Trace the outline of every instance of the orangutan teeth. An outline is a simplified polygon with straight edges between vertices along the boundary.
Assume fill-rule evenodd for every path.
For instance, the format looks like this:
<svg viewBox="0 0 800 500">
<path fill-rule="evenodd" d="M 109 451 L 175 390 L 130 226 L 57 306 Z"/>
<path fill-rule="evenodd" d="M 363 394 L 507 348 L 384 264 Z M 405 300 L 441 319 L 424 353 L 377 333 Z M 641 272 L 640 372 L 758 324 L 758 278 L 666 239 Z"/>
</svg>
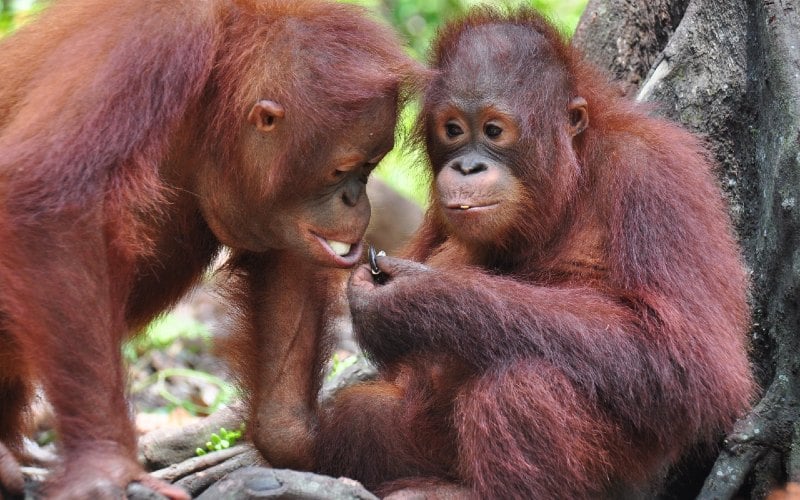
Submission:
<svg viewBox="0 0 800 500">
<path fill-rule="evenodd" d="M 330 240 L 326 240 L 327 243 L 334 252 L 335 253 L 340 256 L 344 256 L 348 254 L 351 249 L 351 245 L 347 243 L 336 241 Z"/>
<path fill-rule="evenodd" d="M 470 209 L 468 208 L 472 208 L 468 205 L 460 205 L 460 209 L 465 210 Z"/>
</svg>

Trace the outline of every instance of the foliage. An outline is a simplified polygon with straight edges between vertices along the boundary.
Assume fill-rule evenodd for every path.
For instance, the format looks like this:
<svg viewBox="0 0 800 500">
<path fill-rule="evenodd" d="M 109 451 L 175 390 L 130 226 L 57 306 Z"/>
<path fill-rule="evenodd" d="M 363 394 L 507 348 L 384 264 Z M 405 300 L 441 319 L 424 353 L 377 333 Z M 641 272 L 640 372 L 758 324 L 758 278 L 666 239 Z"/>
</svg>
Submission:
<svg viewBox="0 0 800 500">
<path fill-rule="evenodd" d="M 359 360 L 358 355 L 351 355 L 342 357 L 339 353 L 335 353 L 331 359 L 330 368 L 326 378 L 328 380 L 332 380 L 347 368 L 354 365 Z"/>
<path fill-rule="evenodd" d="M 14 15 L 11 11 L 7 11 L 3 10 L 5 11 L 0 11 L 0 36 L 6 33 L 11 31 L 14 27 L 13 23 L 14 19 Z"/>
<path fill-rule="evenodd" d="M 221 378 L 206 372 L 187 368 L 167 368 L 158 371 L 150 376 L 143 382 L 135 385 L 131 390 L 131 394 L 135 394 L 147 387 L 154 386 L 157 390 L 158 395 L 168 402 L 170 408 L 180 407 L 193 415 L 210 415 L 229 403 L 235 398 L 237 391 L 231 384 Z M 204 383 L 216 386 L 219 390 L 216 395 L 214 401 L 207 405 L 203 404 L 198 404 L 188 399 L 178 397 L 171 393 L 167 381 L 170 377 L 181 377 L 192 378 Z"/>
<path fill-rule="evenodd" d="M 464 15 L 471 7 L 478 5 L 486 5 L 510 8 L 525 6 L 533 7 L 553 19 L 568 35 L 574 31 L 587 0 L 503 0 L 497 1 L 475 0 L 341 0 L 350 3 L 359 4 L 379 13 L 397 29 L 407 39 L 412 53 L 419 58 L 423 59 L 430 41 L 437 29 L 444 21 Z"/>
<path fill-rule="evenodd" d="M 186 316 L 171 314 L 165 314 L 150 323 L 144 331 L 123 345 L 123 356 L 129 362 L 135 362 L 142 354 L 151 350 L 162 350 L 167 348 L 176 340 L 180 338 L 189 340 L 201 339 L 210 344 L 211 334 L 208 328 L 202 323 Z"/>
<path fill-rule="evenodd" d="M 236 390 L 230 383 L 215 375 L 195 369 L 179 367 L 168 367 L 160 370 L 133 384 L 131 393 L 136 394 L 150 388 L 167 403 L 168 409 L 180 407 L 194 415 L 207 415 L 213 413 L 222 406 L 231 402 L 236 397 Z M 123 345 L 123 356 L 129 363 L 148 364 L 147 353 L 168 350 L 177 341 L 181 341 L 167 355 L 182 357 L 187 353 L 199 351 L 206 352 L 211 349 L 211 334 L 207 326 L 187 316 L 172 313 L 166 314 L 155 320 L 140 334 Z M 194 385 L 213 385 L 219 390 L 209 404 L 200 404 L 183 397 L 176 396 L 170 389 L 174 384 L 176 378 L 190 379 Z M 200 342 L 190 342 L 197 339 Z"/>
<path fill-rule="evenodd" d="M 47 0 L 7 0 L 2 2 L 2 8 L 0 11 L 0 37 L 12 31 L 22 25 L 40 11 L 46 6 Z"/>
<path fill-rule="evenodd" d="M 429 173 L 425 168 L 425 159 L 421 152 L 412 142 L 411 134 L 415 124 L 418 111 L 418 103 L 412 101 L 401 113 L 399 120 L 395 147 L 384 158 L 375 171 L 375 175 L 395 189 L 401 194 L 411 199 L 421 206 L 426 206 L 428 201 L 428 194 L 427 187 L 430 181 Z"/>
<path fill-rule="evenodd" d="M 213 433 L 210 438 L 210 440 L 205 443 L 205 448 L 196 447 L 196 456 L 203 456 L 210 452 L 218 451 L 232 447 L 242 436 L 246 426 L 243 423 L 238 430 L 232 431 L 227 430 L 223 427 L 221 427 L 219 433 Z"/>
</svg>

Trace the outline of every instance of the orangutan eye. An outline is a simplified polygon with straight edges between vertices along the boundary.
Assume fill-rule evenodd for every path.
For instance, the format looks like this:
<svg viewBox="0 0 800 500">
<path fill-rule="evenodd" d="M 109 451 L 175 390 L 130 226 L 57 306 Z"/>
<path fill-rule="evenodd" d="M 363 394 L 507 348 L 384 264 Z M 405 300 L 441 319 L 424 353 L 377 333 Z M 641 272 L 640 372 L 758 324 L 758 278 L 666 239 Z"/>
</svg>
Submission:
<svg viewBox="0 0 800 500">
<path fill-rule="evenodd" d="M 463 134 L 462 128 L 458 125 L 454 123 L 449 123 L 445 126 L 447 138 L 453 138 L 459 136 Z"/>
<path fill-rule="evenodd" d="M 487 137 L 494 139 L 499 137 L 503 133 L 503 129 L 496 125 L 492 124 L 485 125 L 484 132 Z"/>
</svg>

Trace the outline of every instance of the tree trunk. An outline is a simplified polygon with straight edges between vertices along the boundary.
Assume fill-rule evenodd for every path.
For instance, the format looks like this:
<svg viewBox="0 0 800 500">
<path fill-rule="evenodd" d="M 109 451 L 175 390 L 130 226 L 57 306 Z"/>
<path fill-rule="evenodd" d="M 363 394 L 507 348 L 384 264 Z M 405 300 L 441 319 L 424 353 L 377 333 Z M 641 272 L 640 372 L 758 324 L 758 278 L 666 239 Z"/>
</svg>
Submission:
<svg viewBox="0 0 800 500">
<path fill-rule="evenodd" d="M 745 416 L 722 444 L 721 452 L 703 485 L 701 498 L 730 498 L 737 494 L 757 498 L 788 481 L 800 481 L 800 303 L 800 67 L 800 2 L 794 0 L 659 0 L 648 3 L 631 0 L 590 0 L 573 41 L 593 61 L 626 83 L 639 100 L 655 103 L 656 111 L 674 119 L 706 137 L 721 166 L 719 173 L 752 277 L 751 303 L 753 308 L 752 359 L 754 372 L 763 390 L 749 415 Z M 686 481 L 676 480 L 663 497 L 685 497 L 698 491 L 675 490 L 675 485 L 687 486 Z"/>
</svg>

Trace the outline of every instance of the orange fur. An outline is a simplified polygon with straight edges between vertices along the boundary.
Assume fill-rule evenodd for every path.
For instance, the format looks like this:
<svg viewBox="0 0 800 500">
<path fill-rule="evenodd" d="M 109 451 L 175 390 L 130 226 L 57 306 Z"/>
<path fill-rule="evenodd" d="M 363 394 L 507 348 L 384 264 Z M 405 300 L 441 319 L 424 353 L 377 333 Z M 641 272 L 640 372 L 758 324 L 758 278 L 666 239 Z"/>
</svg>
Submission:
<svg viewBox="0 0 800 500">
<path fill-rule="evenodd" d="M 196 282 L 224 244 L 268 261 L 273 248 L 290 249 L 313 265 L 345 265 L 317 237 L 356 243 L 363 234 L 370 214 L 362 182 L 371 169 L 370 160 L 392 148 L 396 110 L 406 84 L 413 84 L 423 72 L 404 53 L 391 31 L 369 19 L 359 7 L 321 0 L 235 0 L 118 2 L 110 0 L 57 0 L 37 19 L 0 44 L 0 256 L 0 441 L 19 446 L 26 405 L 35 381 L 40 381 L 55 409 L 65 464 L 48 491 L 53 496 L 79 497 L 119 487 L 144 474 L 135 459 L 135 436 L 128 415 L 120 343 L 180 298 Z M 281 111 L 278 126 L 260 129 L 249 124 L 246 116 L 264 100 Z M 304 374 L 314 362 L 306 355 L 289 369 Z M 348 157 L 347 172 L 335 186 L 329 180 L 342 164 Z M 272 276 L 262 273 L 258 287 L 268 286 Z M 163 494 L 184 496 L 164 486 Z M 293 396 L 304 402 L 307 393 Z"/>
<path fill-rule="evenodd" d="M 747 408 L 754 389 L 747 358 L 747 277 L 713 172 L 714 164 L 697 137 L 626 100 L 540 16 L 527 9 L 505 17 L 491 10 L 481 10 L 443 29 L 435 43 L 432 60 L 436 76 L 425 94 L 419 130 L 428 152 L 436 188 L 425 222 L 405 255 L 419 262 L 388 258 L 377 260 L 389 281 L 377 286 L 364 266 L 352 276 L 348 292 L 357 341 L 380 367 L 380 380 L 348 389 L 320 411 L 316 467 L 327 474 L 350 476 L 382 491 L 404 488 L 435 492 L 435 484 L 448 481 L 467 488 L 478 498 L 599 498 L 642 486 L 696 443 L 713 443 Z M 472 213 L 445 197 L 489 200 Z M 499 123 L 513 132 L 489 140 L 488 127 Z M 588 115 L 588 128 L 576 126 L 569 109 Z M 477 159 L 483 163 L 473 171 L 463 171 L 464 162 Z M 496 194 L 492 182 L 514 187 Z"/>
</svg>

